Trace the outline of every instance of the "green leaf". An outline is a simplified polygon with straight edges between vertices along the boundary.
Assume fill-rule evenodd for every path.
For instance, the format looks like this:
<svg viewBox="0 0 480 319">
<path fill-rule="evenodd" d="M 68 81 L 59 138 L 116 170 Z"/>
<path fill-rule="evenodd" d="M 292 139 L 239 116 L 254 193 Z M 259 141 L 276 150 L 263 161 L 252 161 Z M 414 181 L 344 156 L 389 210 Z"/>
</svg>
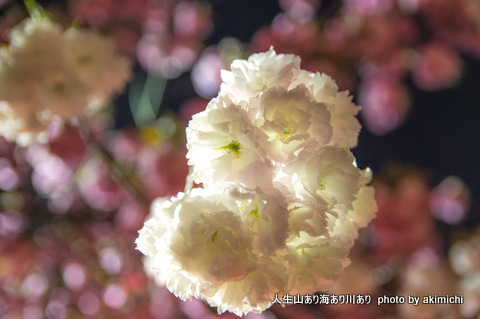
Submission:
<svg viewBox="0 0 480 319">
<path fill-rule="evenodd" d="M 137 76 L 135 81 L 130 85 L 128 94 L 130 107 L 134 120 L 137 126 L 140 127 L 151 125 L 155 122 L 159 112 L 165 89 L 167 80 L 165 78 L 151 74 L 146 74 L 146 77 Z"/>
<path fill-rule="evenodd" d="M 47 13 L 43 7 L 34 0 L 24 0 L 24 3 L 29 14 L 31 18 L 50 18 L 49 14 Z"/>
</svg>

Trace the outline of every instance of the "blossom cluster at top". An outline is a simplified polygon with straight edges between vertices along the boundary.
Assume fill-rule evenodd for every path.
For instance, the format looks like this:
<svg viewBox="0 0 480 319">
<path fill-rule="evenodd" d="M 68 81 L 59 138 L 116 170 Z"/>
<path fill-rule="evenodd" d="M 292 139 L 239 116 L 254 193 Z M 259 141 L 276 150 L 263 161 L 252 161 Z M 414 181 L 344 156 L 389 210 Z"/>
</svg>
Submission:
<svg viewBox="0 0 480 319">
<path fill-rule="evenodd" d="M 309 294 L 326 289 L 340 277 L 349 260 L 347 256 L 360 228 L 366 226 L 375 215 L 376 207 L 373 188 L 368 186 L 371 176 L 370 171 L 357 168 L 350 148 L 356 146 L 360 126 L 355 117 L 361 108 L 353 104 L 347 92 L 339 92 L 336 83 L 326 74 L 308 72 L 300 68 L 300 57 L 293 55 L 278 54 L 272 48 L 266 52 L 252 55 L 248 60 L 234 60 L 229 71 L 222 71 L 223 81 L 219 95 L 208 104 L 205 111 L 194 115 L 187 128 L 187 156 L 191 169 L 190 180 L 204 186 L 187 190 L 170 199 L 157 199 L 152 206 L 151 216 L 139 233 L 137 248 L 148 257 L 145 262 L 146 269 L 162 284 L 182 299 L 200 298 L 217 307 L 219 313 L 229 311 L 239 315 L 252 311 L 259 312 L 269 307 L 277 294 Z"/>
<path fill-rule="evenodd" d="M 9 46 L 0 47 L 0 129 L 0 134 L 9 140 L 16 141 L 23 145 L 35 140 L 40 141 L 46 139 L 46 129 L 54 118 L 69 119 L 97 108 L 107 102 L 111 95 L 121 90 L 131 75 L 130 61 L 117 54 L 113 42 L 92 31 L 77 29 L 72 27 L 65 29 L 47 17 L 36 16 L 25 20 L 11 30 Z"/>
</svg>

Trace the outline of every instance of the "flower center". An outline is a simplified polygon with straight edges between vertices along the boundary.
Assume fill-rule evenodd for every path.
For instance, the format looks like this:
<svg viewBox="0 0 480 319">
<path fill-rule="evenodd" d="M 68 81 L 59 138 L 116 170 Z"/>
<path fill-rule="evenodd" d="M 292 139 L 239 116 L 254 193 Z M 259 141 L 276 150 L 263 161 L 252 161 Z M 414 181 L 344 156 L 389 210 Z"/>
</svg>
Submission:
<svg viewBox="0 0 480 319">
<path fill-rule="evenodd" d="M 325 180 L 321 179 L 319 183 L 317 191 L 321 191 L 326 189 L 326 184 L 327 184 Z"/>
<path fill-rule="evenodd" d="M 218 231 L 215 231 L 215 232 L 210 238 L 213 243 L 214 243 L 218 236 Z"/>
<path fill-rule="evenodd" d="M 228 151 L 226 152 L 228 153 L 235 152 L 236 156 L 236 158 L 239 158 L 240 153 L 241 145 L 238 141 L 233 141 L 229 144 L 215 149 L 220 150 L 220 149 Z"/>
</svg>

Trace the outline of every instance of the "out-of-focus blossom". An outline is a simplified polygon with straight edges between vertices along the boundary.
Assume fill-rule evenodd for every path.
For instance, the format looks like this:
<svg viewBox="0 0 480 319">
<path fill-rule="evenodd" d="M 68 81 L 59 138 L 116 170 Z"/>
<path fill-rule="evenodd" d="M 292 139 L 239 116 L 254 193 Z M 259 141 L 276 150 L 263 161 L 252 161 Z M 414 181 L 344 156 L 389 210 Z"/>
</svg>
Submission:
<svg viewBox="0 0 480 319">
<path fill-rule="evenodd" d="M 480 25 L 478 21 L 480 16 L 479 5 L 477 1 L 467 0 L 463 0 L 453 3 L 446 0 L 422 0 L 418 2 L 418 13 L 424 17 L 429 26 L 439 38 L 459 49 L 461 51 L 478 57 L 480 54 Z"/>
<path fill-rule="evenodd" d="M 360 87 L 359 100 L 362 106 L 362 110 L 361 114 L 367 128 L 373 133 L 379 135 L 384 135 L 400 126 L 405 120 L 410 107 L 410 98 L 407 90 L 402 83 L 396 79 L 386 76 L 376 76 L 369 79 L 364 80 Z"/>
<path fill-rule="evenodd" d="M 0 158 L 0 189 L 5 191 L 9 191 L 14 189 L 18 186 L 19 182 L 19 177 L 13 166 L 11 164 L 9 160 L 5 158 Z"/>
<path fill-rule="evenodd" d="M 186 148 L 168 142 L 158 147 L 144 147 L 138 155 L 138 173 L 143 181 L 147 186 L 147 192 L 152 200 L 156 197 L 161 196 L 165 196 L 169 194 L 174 194 L 184 189 L 185 181 L 188 174 L 187 160 L 185 156 L 187 151 Z"/>
<path fill-rule="evenodd" d="M 316 12 L 319 6 L 320 2 L 319 0 L 279 0 L 279 3 L 282 9 L 288 13 L 294 20 L 299 22 L 304 23 L 313 19 Z"/>
<path fill-rule="evenodd" d="M 202 46 L 201 40 L 206 38 L 211 30 L 210 13 L 210 9 L 206 3 L 202 2 L 180 1 L 175 1 L 167 3 L 157 3 L 153 2 L 154 10 L 150 10 L 142 26 L 143 34 L 138 44 L 137 51 L 137 57 L 142 66 L 147 70 L 167 78 L 175 78 L 188 69 L 192 67 L 197 58 Z"/>
<path fill-rule="evenodd" d="M 206 1 L 199 2 L 187 0 L 164 1 L 148 0 L 124 0 L 120 1 L 104 0 L 100 1 L 82 0 L 70 0 L 70 9 L 72 17 L 82 24 L 101 30 L 115 39 L 117 46 L 131 57 L 136 57 L 147 71 L 156 73 L 167 78 L 174 78 L 191 67 L 198 57 L 199 52 L 203 47 L 202 41 L 210 34 L 212 28 L 210 7 Z"/>
<path fill-rule="evenodd" d="M 66 120 L 84 114 L 103 105 L 113 94 L 122 90 L 125 83 L 130 77 L 130 64 L 127 59 L 116 54 L 113 43 L 91 31 L 80 30 L 69 28 L 65 30 L 58 24 L 45 17 L 26 18 L 22 23 L 11 30 L 9 46 L 2 47 L 0 53 L 0 78 L 3 84 L 0 90 L 0 99 L 8 104 L 1 103 L 0 118 L 2 125 L 2 133 L 7 138 L 26 145 L 36 140 L 45 142 L 47 138 L 46 129 L 56 117 Z"/>
<path fill-rule="evenodd" d="M 192 81 L 198 94 L 203 97 L 210 98 L 216 95 L 220 88 L 221 82 L 220 71 L 226 67 L 214 47 L 207 47 L 202 53 L 198 61 L 192 69 Z"/>
<path fill-rule="evenodd" d="M 416 254 L 402 271 L 399 277 L 400 286 L 398 292 L 399 296 L 414 296 L 419 297 L 418 306 L 407 302 L 396 305 L 399 310 L 400 318 L 418 318 L 423 319 L 446 318 L 462 318 L 459 313 L 459 309 L 461 305 L 459 301 L 455 303 L 434 303 L 424 302 L 424 298 L 430 296 L 455 296 L 460 297 L 456 282 L 452 272 L 448 267 L 448 264 L 435 253 L 428 249 L 424 249 Z"/>
<path fill-rule="evenodd" d="M 390 166 L 383 177 L 376 178 L 374 182 L 376 199 L 378 206 L 378 212 L 377 217 L 372 224 L 374 247 L 379 259 L 387 262 L 393 259 L 405 259 L 419 249 L 426 246 L 437 248 L 436 236 L 433 217 L 430 211 L 430 189 L 424 176 L 418 171 L 398 166 Z"/>
<path fill-rule="evenodd" d="M 69 3 L 69 11 L 72 18 L 83 26 L 91 27 L 92 29 L 99 30 L 104 34 L 107 34 L 113 38 L 120 51 L 131 57 L 135 57 L 136 51 L 136 47 L 138 40 L 141 36 L 141 26 L 147 15 L 149 9 L 148 0 L 121 0 L 119 1 L 105 0 L 94 1 L 90 0 L 71 0 Z"/>
<path fill-rule="evenodd" d="M 33 168 L 32 177 L 32 182 L 37 192 L 48 199 L 49 203 L 49 208 L 53 212 L 60 213 L 64 213 L 70 209 L 74 209 L 79 203 L 79 195 L 75 180 L 75 171 L 71 170 L 69 166 L 59 157 L 49 152 L 47 147 L 40 145 L 33 145 L 28 148 L 27 157 L 29 162 Z"/>
<path fill-rule="evenodd" d="M 192 69 L 191 78 L 196 91 L 199 95 L 205 98 L 211 98 L 217 94 L 222 83 L 221 74 L 221 69 L 228 69 L 232 61 L 236 59 L 243 58 L 245 54 L 243 46 L 239 41 L 233 38 L 224 38 L 215 46 L 210 46 L 205 49 Z"/>
<path fill-rule="evenodd" d="M 184 189 L 186 177 L 188 173 L 187 160 L 185 156 L 187 151 L 184 145 L 180 145 L 176 140 L 163 140 L 157 136 L 150 140 L 147 136 L 149 130 L 156 130 L 153 127 L 145 128 L 141 131 L 128 131 L 122 132 L 116 135 L 112 142 L 112 152 L 121 163 L 126 165 L 126 169 L 134 172 L 142 183 L 145 190 L 145 196 L 150 200 L 160 196 L 167 196 L 172 195 Z"/>
<path fill-rule="evenodd" d="M 433 215 L 437 218 L 451 225 L 455 225 L 461 222 L 465 218 L 469 208 L 470 208 L 470 192 L 466 184 L 457 177 L 451 176 L 444 180 L 432 191 L 431 196 L 430 205 Z"/>
<path fill-rule="evenodd" d="M 475 232 L 466 238 L 457 240 L 450 248 L 448 254 L 452 268 L 460 278 L 459 283 L 459 287 L 460 293 L 464 294 L 465 299 L 463 304 L 461 306 L 461 312 L 464 317 L 473 318 L 480 314 L 479 299 L 480 301 L 480 237 L 477 229 Z"/>
<path fill-rule="evenodd" d="M 113 180 L 109 173 L 106 165 L 102 161 L 97 158 L 90 158 L 84 162 L 77 173 L 77 181 L 80 193 L 88 205 L 93 208 L 98 210 L 110 212 L 118 209 L 125 199 L 127 195 L 125 191 Z"/>
<path fill-rule="evenodd" d="M 49 145 L 49 149 L 51 153 L 61 158 L 64 163 L 65 163 L 74 173 L 83 160 L 87 150 L 87 146 L 80 135 L 79 131 L 74 127 L 66 126 L 62 126 L 62 131 L 55 137 L 50 141 Z"/>
<path fill-rule="evenodd" d="M 376 272 L 379 268 L 372 262 L 375 261 L 364 254 L 360 254 L 354 246 L 350 256 L 352 262 L 345 270 L 345 275 L 337 281 L 329 292 L 338 295 L 346 295 L 350 294 L 357 295 L 369 295 L 374 296 L 379 295 L 381 290 L 378 281 Z M 344 302 L 343 304 L 331 304 L 325 307 L 325 311 L 333 318 L 344 319 L 350 318 L 355 319 L 365 319 L 377 317 L 380 311 L 375 302 L 362 305 Z"/>
<path fill-rule="evenodd" d="M 439 42 L 436 42 L 427 44 L 419 50 L 419 55 L 416 62 L 413 67 L 412 76 L 415 83 L 419 88 L 429 91 L 436 90 L 450 86 L 460 78 L 461 64 L 459 56 L 451 47 Z"/>
</svg>

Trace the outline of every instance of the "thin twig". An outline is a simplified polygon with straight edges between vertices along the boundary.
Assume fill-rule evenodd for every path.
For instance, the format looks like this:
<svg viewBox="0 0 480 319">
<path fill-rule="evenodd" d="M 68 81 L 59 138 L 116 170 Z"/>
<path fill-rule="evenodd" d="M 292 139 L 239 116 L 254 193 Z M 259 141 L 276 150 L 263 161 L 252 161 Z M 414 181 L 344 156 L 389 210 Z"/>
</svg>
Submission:
<svg viewBox="0 0 480 319">
<path fill-rule="evenodd" d="M 109 173 L 113 180 L 121 187 L 140 205 L 145 209 L 148 210 L 151 202 L 145 197 L 143 190 L 143 186 L 139 180 L 130 174 L 126 173 L 110 151 L 99 141 L 95 137 L 92 133 L 86 119 L 80 118 L 78 127 L 80 134 L 85 143 L 95 151 L 105 162 Z"/>
</svg>

